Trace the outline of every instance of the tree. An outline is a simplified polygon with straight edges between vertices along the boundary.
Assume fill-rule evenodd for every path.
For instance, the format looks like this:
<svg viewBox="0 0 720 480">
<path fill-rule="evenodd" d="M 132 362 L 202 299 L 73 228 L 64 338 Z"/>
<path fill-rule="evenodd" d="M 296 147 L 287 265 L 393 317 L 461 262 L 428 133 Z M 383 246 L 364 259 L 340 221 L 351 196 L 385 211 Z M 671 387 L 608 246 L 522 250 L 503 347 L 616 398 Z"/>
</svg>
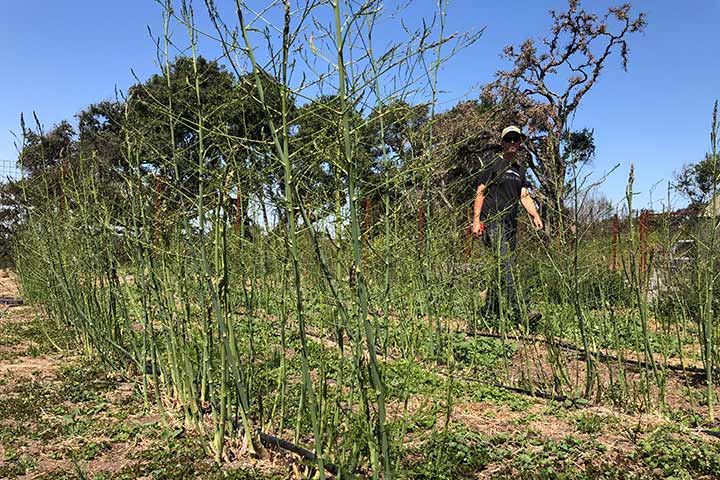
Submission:
<svg viewBox="0 0 720 480">
<path fill-rule="evenodd" d="M 676 176 L 676 186 L 678 190 L 690 200 L 692 207 L 701 207 L 707 204 L 711 199 L 713 191 L 713 187 L 720 187 L 720 172 L 715 172 L 715 177 L 713 180 L 714 162 L 712 154 L 707 153 L 704 159 L 695 164 L 684 165 L 682 169 Z"/>
<path fill-rule="evenodd" d="M 529 38 L 518 47 L 510 45 L 504 49 L 504 56 L 514 64 L 511 69 L 497 72 L 495 81 L 486 87 L 484 94 L 494 99 L 502 108 L 513 112 L 521 124 L 526 124 L 533 140 L 529 142 L 535 158 L 530 167 L 552 205 L 544 205 L 546 215 L 558 218 L 562 209 L 569 156 L 565 152 L 565 148 L 572 148 L 574 139 L 567 134 L 568 121 L 577 110 L 582 100 L 597 82 L 603 69 L 616 52 L 620 55 L 623 69 L 627 70 L 628 58 L 628 38 L 631 34 L 643 31 L 646 25 L 645 14 L 632 15 L 630 3 L 610 8 L 602 15 L 591 13 L 581 8 L 579 0 L 569 0 L 567 11 L 549 11 L 553 21 L 549 35 L 537 42 Z"/>
<path fill-rule="evenodd" d="M 582 194 L 582 202 L 579 204 L 577 214 L 578 228 L 588 228 L 594 225 L 598 225 L 608 221 L 612 218 L 615 212 L 615 207 L 608 197 L 595 186 L 589 191 Z M 570 205 L 568 209 L 574 220 L 575 212 L 574 205 Z"/>
<path fill-rule="evenodd" d="M 221 162 L 222 135 L 227 133 L 227 125 L 239 123 L 235 109 L 233 76 L 217 63 L 198 57 L 197 62 L 197 80 L 200 87 L 199 99 L 195 89 L 196 75 L 192 58 L 180 57 L 170 66 L 168 79 L 165 75 L 154 75 L 144 83 L 132 86 L 128 92 L 128 129 L 133 138 L 138 140 L 134 146 L 140 153 L 141 164 L 157 173 L 174 192 L 175 202 L 182 197 L 194 198 L 199 183 L 200 127 L 202 122 L 204 141 L 202 156 L 203 168 L 209 177 Z"/>
<path fill-rule="evenodd" d="M 313 209 L 312 214 L 316 219 L 326 215 L 334 208 L 336 214 L 346 203 L 347 167 L 343 153 L 342 111 L 341 103 L 338 97 L 333 95 L 322 96 L 299 108 L 293 116 L 290 144 L 293 155 L 293 174 L 300 201 Z M 361 186 L 372 187 L 377 185 L 376 162 L 372 154 L 372 133 L 361 113 L 350 104 L 349 122 L 353 137 L 353 154 Z M 282 193 L 284 182 L 282 175 L 278 175 L 276 182 L 282 187 L 277 190 Z"/>
<path fill-rule="evenodd" d="M 22 196 L 13 195 L 14 199 L 26 208 L 42 203 L 53 203 L 64 206 L 65 200 L 63 184 L 71 170 L 79 161 L 77 136 L 75 131 L 68 121 L 63 120 L 45 133 L 39 124 L 36 129 L 26 128 L 23 121 L 23 145 L 19 155 L 18 164 L 22 169 L 25 178 L 19 186 Z"/>
<path fill-rule="evenodd" d="M 372 218 L 372 210 L 377 210 L 383 203 L 386 194 L 391 204 L 395 204 L 409 188 L 416 186 L 414 179 L 418 170 L 418 161 L 424 158 L 423 152 L 426 147 L 429 108 L 428 104 L 413 105 L 403 100 L 395 100 L 386 104 L 376 106 L 369 115 L 364 129 L 365 133 L 364 140 L 367 144 L 367 160 L 362 176 L 363 182 L 367 187 L 365 192 L 366 206 L 366 219 Z M 382 184 L 383 188 L 376 188 Z"/>
<path fill-rule="evenodd" d="M 63 120 L 47 132 L 43 132 L 39 126 L 37 131 L 30 129 L 23 129 L 24 143 L 20 156 L 22 167 L 28 177 L 35 177 L 49 170 L 58 169 L 63 162 L 67 162 L 77 154 L 76 132 L 67 120 Z"/>
<path fill-rule="evenodd" d="M 26 217 L 26 211 L 22 202 L 23 194 L 22 187 L 19 181 L 9 180 L 0 185 L 0 267 L 5 268 L 12 265 L 13 261 L 12 248 L 14 237 L 17 232 L 19 227 Z"/>
<path fill-rule="evenodd" d="M 27 128 L 22 117 L 23 141 L 17 164 L 22 168 L 24 178 L 17 180 L 9 180 L 0 187 L 0 246 L 2 251 L 0 262 L 7 263 L 11 261 L 9 254 L 14 238 L 27 220 L 30 212 L 37 208 L 62 209 L 66 208 L 68 200 L 65 194 L 67 182 L 78 167 L 80 157 L 77 135 L 74 128 L 65 120 L 55 125 L 48 131 L 44 131 L 39 123 L 35 129 Z"/>
<path fill-rule="evenodd" d="M 561 142 L 562 149 L 562 159 L 567 164 L 582 164 L 591 162 L 594 158 L 595 154 L 594 131 L 586 128 L 578 131 L 568 131 L 564 132 Z"/>
<path fill-rule="evenodd" d="M 277 193 L 277 188 L 282 185 L 282 175 L 280 165 L 276 160 L 268 114 L 272 118 L 275 126 L 282 125 L 282 91 L 285 87 L 274 77 L 266 72 L 258 73 L 264 92 L 264 102 L 261 102 L 257 94 L 257 78 L 255 73 L 251 72 L 238 77 L 233 108 L 236 116 L 227 124 L 231 135 L 225 137 L 225 147 L 228 163 L 234 170 L 238 183 L 238 194 L 241 198 L 240 204 L 245 212 L 244 222 L 248 225 L 252 223 L 248 213 L 248 205 L 251 197 L 256 197 L 267 223 L 268 218 L 265 198 L 269 197 L 272 203 L 277 207 L 282 206 Z M 287 115 L 292 118 L 296 114 L 297 108 L 293 95 L 288 95 Z"/>
<path fill-rule="evenodd" d="M 78 137 L 80 153 L 86 156 L 101 159 L 104 165 L 114 169 L 126 170 L 128 165 L 123 151 L 124 133 L 124 103 L 116 101 L 103 101 L 91 105 L 76 115 L 78 122 Z"/>
<path fill-rule="evenodd" d="M 265 105 L 260 103 L 255 92 L 255 76 L 250 74 L 237 78 L 218 63 L 201 57 L 195 59 L 179 56 L 164 75 L 154 75 L 148 80 L 129 89 L 127 130 L 135 141 L 133 147 L 139 152 L 142 170 L 154 172 L 163 197 L 164 208 L 174 211 L 192 210 L 200 182 L 219 187 L 229 182 L 237 186 L 238 195 L 242 195 L 241 207 L 247 217 L 249 196 L 258 192 L 258 183 L 266 178 L 262 174 L 268 170 L 269 132 L 265 109 L 279 116 L 280 106 L 279 84 L 270 75 L 264 75 L 262 79 L 266 90 Z M 231 213 L 237 202 L 231 202 L 227 206 Z M 201 123 L 203 144 L 200 152 L 200 137 Z M 199 87 L 199 96 L 196 87 L 196 80 Z"/>
<path fill-rule="evenodd" d="M 131 169 L 124 150 L 125 132 L 124 103 L 117 101 L 103 101 L 91 105 L 76 115 L 78 122 L 78 137 L 77 147 L 84 175 L 91 175 L 95 180 L 95 186 L 99 195 L 109 200 L 107 204 L 117 216 L 125 212 L 127 205 L 126 178 Z"/>
<path fill-rule="evenodd" d="M 368 137 L 372 143 L 371 148 L 371 155 L 380 162 L 383 157 L 383 146 L 385 154 L 397 168 L 401 168 L 415 157 L 419 157 L 423 146 L 423 130 L 428 121 L 429 105 L 425 104 L 413 105 L 403 100 L 395 100 L 390 103 L 381 105 L 373 109 L 368 119 L 367 125 Z M 381 132 L 381 119 L 383 128 Z"/>
</svg>

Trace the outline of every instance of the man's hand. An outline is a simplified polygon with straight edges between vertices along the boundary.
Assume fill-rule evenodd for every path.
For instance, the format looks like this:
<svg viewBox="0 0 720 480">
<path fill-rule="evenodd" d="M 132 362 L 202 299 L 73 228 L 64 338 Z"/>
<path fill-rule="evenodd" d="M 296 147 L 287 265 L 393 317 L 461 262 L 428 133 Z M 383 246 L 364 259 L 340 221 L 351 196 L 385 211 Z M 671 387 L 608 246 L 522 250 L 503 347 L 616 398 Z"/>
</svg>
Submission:
<svg viewBox="0 0 720 480">
<path fill-rule="evenodd" d="M 483 222 L 478 219 L 473 220 L 472 232 L 474 236 L 479 237 L 483 235 L 485 228 L 484 222 Z"/>
<path fill-rule="evenodd" d="M 533 217 L 533 222 L 537 230 L 542 230 L 544 227 L 542 220 L 539 215 L 535 215 L 537 216 Z"/>
</svg>

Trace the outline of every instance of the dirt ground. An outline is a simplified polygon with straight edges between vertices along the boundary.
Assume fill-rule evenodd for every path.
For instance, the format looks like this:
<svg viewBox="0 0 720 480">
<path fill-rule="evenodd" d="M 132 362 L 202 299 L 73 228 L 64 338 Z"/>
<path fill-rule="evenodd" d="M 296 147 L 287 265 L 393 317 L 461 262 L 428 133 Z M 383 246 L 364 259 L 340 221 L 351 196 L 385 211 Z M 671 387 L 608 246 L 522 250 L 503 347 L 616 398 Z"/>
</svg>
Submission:
<svg viewBox="0 0 720 480">
<path fill-rule="evenodd" d="M 119 479 L 184 478 L 291 478 L 304 469 L 302 465 L 293 469 L 291 459 L 270 451 L 266 459 L 237 458 L 220 468 L 215 465 L 202 439 L 183 429 L 171 414 L 163 415 L 154 407 L 145 404 L 137 384 L 114 374 L 109 374 L 91 357 L 66 351 L 60 352 L 52 344 L 65 344 L 54 327 L 43 327 L 44 320 L 35 307 L 27 306 L 9 307 L 0 305 L 0 478 L 27 479 L 115 478 Z M 0 271 L 0 296 L 17 297 L 19 292 L 12 276 Z M 52 330 L 53 342 L 48 336 Z"/>
</svg>

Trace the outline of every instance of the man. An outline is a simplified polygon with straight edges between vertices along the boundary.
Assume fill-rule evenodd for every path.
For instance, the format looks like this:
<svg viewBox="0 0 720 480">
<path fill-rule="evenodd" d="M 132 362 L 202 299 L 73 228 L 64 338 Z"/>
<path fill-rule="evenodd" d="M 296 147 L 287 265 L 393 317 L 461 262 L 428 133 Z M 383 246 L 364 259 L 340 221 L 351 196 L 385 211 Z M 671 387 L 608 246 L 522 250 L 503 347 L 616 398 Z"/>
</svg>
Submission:
<svg viewBox="0 0 720 480">
<path fill-rule="evenodd" d="M 494 280 L 486 301 L 486 313 L 500 318 L 505 304 L 510 307 L 512 316 L 516 323 L 520 324 L 520 304 L 513 277 L 516 264 L 516 240 L 518 205 L 518 200 L 531 217 L 535 228 L 543 229 L 543 222 L 527 189 L 526 167 L 521 160 L 524 136 L 519 127 L 512 125 L 505 128 L 501 133 L 502 151 L 488 165 L 484 165 L 479 177 L 474 204 L 474 211 L 472 231 L 475 236 L 482 237 L 484 241 L 493 251 L 495 260 L 500 264 L 499 276 Z M 529 323 L 532 328 L 540 319 L 539 312 L 531 312 L 528 316 Z"/>
</svg>

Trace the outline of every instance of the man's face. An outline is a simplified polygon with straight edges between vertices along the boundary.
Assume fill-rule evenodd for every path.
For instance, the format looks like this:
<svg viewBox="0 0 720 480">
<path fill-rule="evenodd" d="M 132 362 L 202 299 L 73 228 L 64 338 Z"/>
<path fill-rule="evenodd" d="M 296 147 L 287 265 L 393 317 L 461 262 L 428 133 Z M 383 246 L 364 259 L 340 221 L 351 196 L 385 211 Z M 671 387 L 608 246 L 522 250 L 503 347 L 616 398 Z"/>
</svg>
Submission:
<svg viewBox="0 0 720 480">
<path fill-rule="evenodd" d="M 521 145 L 521 137 L 518 133 L 511 132 L 504 136 L 502 140 L 503 153 L 512 153 L 516 154 L 519 152 Z"/>
</svg>

